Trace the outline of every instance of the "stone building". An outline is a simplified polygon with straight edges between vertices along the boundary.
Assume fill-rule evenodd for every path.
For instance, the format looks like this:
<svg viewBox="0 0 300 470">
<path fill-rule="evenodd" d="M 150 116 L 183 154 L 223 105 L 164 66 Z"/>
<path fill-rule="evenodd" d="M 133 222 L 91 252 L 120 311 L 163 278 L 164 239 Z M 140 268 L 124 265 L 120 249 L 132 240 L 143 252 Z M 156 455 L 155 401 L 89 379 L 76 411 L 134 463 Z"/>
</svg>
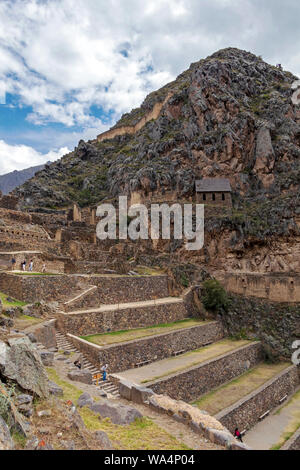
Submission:
<svg viewBox="0 0 300 470">
<path fill-rule="evenodd" d="M 232 207 L 232 192 L 231 185 L 229 179 L 223 178 L 205 178 L 196 181 L 196 199 L 197 203 L 201 204 L 205 204 L 215 206 L 222 206 L 230 208 Z"/>
</svg>

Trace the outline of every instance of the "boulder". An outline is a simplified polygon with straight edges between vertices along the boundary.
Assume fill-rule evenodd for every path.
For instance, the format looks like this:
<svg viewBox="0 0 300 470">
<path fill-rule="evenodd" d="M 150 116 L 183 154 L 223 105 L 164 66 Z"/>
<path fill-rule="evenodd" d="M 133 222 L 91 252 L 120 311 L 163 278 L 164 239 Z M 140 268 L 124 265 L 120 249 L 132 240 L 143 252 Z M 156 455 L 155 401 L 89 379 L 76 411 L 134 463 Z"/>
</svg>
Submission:
<svg viewBox="0 0 300 470">
<path fill-rule="evenodd" d="M 64 393 L 62 388 L 55 383 L 56 382 L 50 381 L 48 382 L 49 388 L 49 392 L 51 395 L 58 396 L 63 396 Z"/>
<path fill-rule="evenodd" d="M 33 397 L 31 395 L 25 394 L 21 394 L 16 397 L 16 406 L 19 406 L 28 404 L 32 404 L 33 400 Z"/>
<path fill-rule="evenodd" d="M 34 409 L 32 405 L 30 404 L 23 404 L 18 407 L 18 411 L 23 414 L 26 418 L 30 418 L 33 414 L 34 413 Z"/>
<path fill-rule="evenodd" d="M 22 390 L 30 392 L 42 398 L 48 397 L 49 393 L 48 379 L 39 354 L 26 336 L 11 338 L 8 339 L 8 345 L 2 341 L 0 341 L 0 372 L 4 378 L 14 381 L 20 386 Z"/>
<path fill-rule="evenodd" d="M 125 425 L 129 424 L 133 422 L 138 418 L 142 418 L 142 414 L 137 410 L 135 408 L 124 405 L 120 405 L 109 401 L 104 399 L 101 402 L 95 403 L 89 407 L 94 413 L 100 414 L 101 418 L 109 418 L 113 424 L 121 425 Z"/>
<path fill-rule="evenodd" d="M 14 321 L 10 318 L 8 318 L 4 316 L 0 316 L 0 326 L 6 328 L 12 328 L 14 325 Z"/>
<path fill-rule="evenodd" d="M 99 431 L 101 430 L 97 431 L 94 434 L 95 439 L 99 442 L 99 446 L 100 445 L 102 450 L 112 450 L 113 448 L 113 447 L 109 438 L 107 434 L 103 431 Z"/>
<path fill-rule="evenodd" d="M 28 333 L 27 336 L 31 342 L 32 343 L 34 344 L 37 343 L 37 339 L 35 335 L 32 333 Z"/>
<path fill-rule="evenodd" d="M 0 450 L 13 450 L 14 448 L 14 444 L 10 434 L 9 428 L 1 416 L 0 417 Z"/>
<path fill-rule="evenodd" d="M 92 405 L 95 402 L 89 393 L 83 393 L 79 398 L 77 402 L 78 407 L 81 408 Z"/>
<path fill-rule="evenodd" d="M 93 383 L 92 380 L 92 375 L 89 371 L 85 370 L 75 370 L 77 371 L 72 371 L 68 373 L 68 378 L 73 381 L 79 382 L 91 385 Z"/>
<path fill-rule="evenodd" d="M 40 354 L 43 365 L 48 367 L 52 367 L 54 363 L 54 353 L 49 351 L 41 351 Z"/>
</svg>

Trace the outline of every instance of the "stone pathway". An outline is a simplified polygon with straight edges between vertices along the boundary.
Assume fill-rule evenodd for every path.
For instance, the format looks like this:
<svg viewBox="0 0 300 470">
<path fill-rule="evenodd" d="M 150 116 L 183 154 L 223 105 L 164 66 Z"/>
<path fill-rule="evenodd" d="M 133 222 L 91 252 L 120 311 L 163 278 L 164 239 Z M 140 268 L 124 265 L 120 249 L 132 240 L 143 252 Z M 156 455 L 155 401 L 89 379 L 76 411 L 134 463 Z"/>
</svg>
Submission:
<svg viewBox="0 0 300 470">
<path fill-rule="evenodd" d="M 186 353 L 176 357 L 168 358 L 155 362 L 137 369 L 133 369 L 118 373 L 118 376 L 137 384 L 146 383 L 145 381 L 150 382 L 159 378 L 170 375 L 177 372 L 182 371 L 196 365 L 230 352 L 253 343 L 245 340 L 239 341 L 223 340 L 202 348 L 196 351 Z"/>
<path fill-rule="evenodd" d="M 290 429 L 300 423 L 300 396 L 299 391 L 294 396 L 296 395 L 296 399 L 290 398 L 289 402 L 273 411 L 271 415 L 266 418 L 251 429 L 244 437 L 244 442 L 255 450 L 268 450 L 280 443 L 285 433 L 289 433 Z"/>
<path fill-rule="evenodd" d="M 173 297 L 163 298 L 154 300 L 125 303 L 113 304 L 105 304 L 98 308 L 89 308 L 91 309 L 73 311 L 65 313 L 67 315 L 73 315 L 85 313 L 97 313 L 111 311 L 121 310 L 131 308 L 136 308 L 152 306 L 170 304 L 179 303 L 183 303 L 183 299 L 178 297 L 179 298 Z"/>
</svg>

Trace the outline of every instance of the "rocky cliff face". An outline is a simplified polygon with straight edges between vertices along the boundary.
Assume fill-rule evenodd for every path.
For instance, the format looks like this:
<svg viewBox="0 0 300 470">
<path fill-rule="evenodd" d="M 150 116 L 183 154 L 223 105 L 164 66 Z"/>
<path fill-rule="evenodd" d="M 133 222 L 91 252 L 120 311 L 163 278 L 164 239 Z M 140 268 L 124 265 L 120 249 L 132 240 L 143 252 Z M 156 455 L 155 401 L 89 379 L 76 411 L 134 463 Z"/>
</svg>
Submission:
<svg viewBox="0 0 300 470">
<path fill-rule="evenodd" d="M 236 269 L 244 269 L 239 260 L 253 262 L 253 256 L 261 255 L 260 246 L 267 246 L 275 237 L 277 244 L 274 253 L 281 252 L 292 238 L 292 246 L 299 234 L 300 203 L 299 194 L 300 168 L 300 108 L 291 101 L 295 90 L 291 87 L 297 78 L 291 74 L 266 63 L 260 58 L 248 52 L 230 48 L 217 52 L 209 57 L 194 64 L 175 81 L 148 96 L 141 107 L 124 116 L 115 127 L 134 126 L 154 108 L 155 104 L 165 102 L 157 119 L 148 122 L 135 134 L 117 136 L 110 140 L 81 142 L 73 152 L 40 172 L 31 180 L 17 190 L 17 194 L 24 200 L 24 206 L 63 207 L 75 201 L 82 205 L 94 204 L 105 198 L 112 198 L 120 194 L 138 192 L 144 197 L 167 194 L 182 202 L 193 195 L 195 179 L 203 177 L 228 177 L 232 183 L 234 208 L 232 214 L 207 220 L 207 240 L 204 261 L 209 263 L 217 259 L 229 259 L 228 263 Z M 266 261 L 264 256 L 254 266 L 246 268 L 260 270 L 260 265 Z M 266 265 L 271 263 L 270 252 L 268 248 Z"/>
</svg>

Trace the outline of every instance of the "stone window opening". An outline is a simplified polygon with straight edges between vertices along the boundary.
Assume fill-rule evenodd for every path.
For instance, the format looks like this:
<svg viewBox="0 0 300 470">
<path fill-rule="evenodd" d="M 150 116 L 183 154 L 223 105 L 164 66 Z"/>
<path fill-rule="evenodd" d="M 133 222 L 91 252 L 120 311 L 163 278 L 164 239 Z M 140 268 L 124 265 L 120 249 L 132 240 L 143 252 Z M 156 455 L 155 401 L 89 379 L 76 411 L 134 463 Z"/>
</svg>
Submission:
<svg viewBox="0 0 300 470">
<path fill-rule="evenodd" d="M 222 193 L 222 201 L 225 201 L 225 195 L 226 194 Z"/>
<path fill-rule="evenodd" d="M 212 195 L 212 200 L 215 201 L 216 199 L 216 197 L 214 193 Z"/>
<path fill-rule="evenodd" d="M 206 194 L 203 194 L 203 201 L 206 201 Z"/>
</svg>

